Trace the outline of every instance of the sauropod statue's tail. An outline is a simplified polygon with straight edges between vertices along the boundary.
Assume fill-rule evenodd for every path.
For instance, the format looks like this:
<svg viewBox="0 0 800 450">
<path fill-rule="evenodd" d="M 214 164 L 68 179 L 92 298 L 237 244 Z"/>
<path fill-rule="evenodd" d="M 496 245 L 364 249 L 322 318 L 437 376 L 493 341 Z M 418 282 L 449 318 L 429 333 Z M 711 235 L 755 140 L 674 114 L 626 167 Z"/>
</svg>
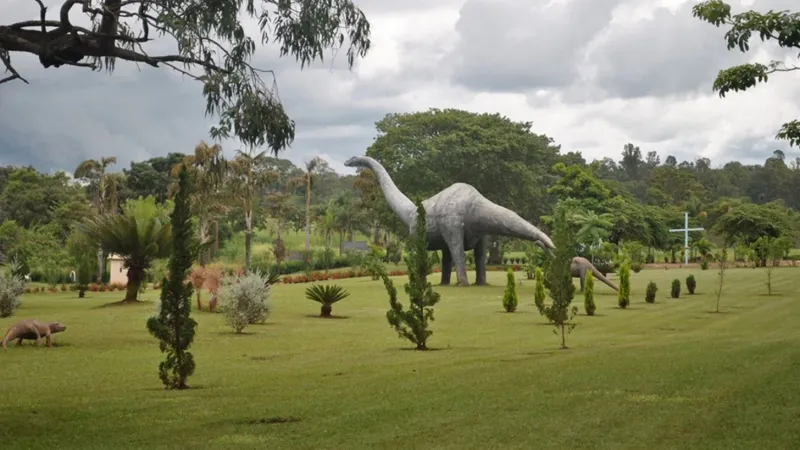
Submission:
<svg viewBox="0 0 800 450">
<path fill-rule="evenodd" d="M 616 291 L 619 292 L 619 288 L 607 278 L 592 265 L 590 264 L 589 266 L 592 272 L 593 276 L 601 281 Z"/>
</svg>

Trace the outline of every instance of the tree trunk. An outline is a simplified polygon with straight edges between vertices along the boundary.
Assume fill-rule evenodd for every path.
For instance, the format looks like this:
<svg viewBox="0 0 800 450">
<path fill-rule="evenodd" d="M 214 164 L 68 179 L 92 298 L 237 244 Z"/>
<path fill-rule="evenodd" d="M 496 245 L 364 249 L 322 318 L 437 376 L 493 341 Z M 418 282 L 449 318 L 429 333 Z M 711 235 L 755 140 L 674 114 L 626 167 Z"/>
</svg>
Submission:
<svg viewBox="0 0 800 450">
<path fill-rule="evenodd" d="M 102 248 L 98 248 L 97 255 L 97 268 L 96 281 L 98 284 L 102 284 L 102 278 L 104 266 L 104 253 Z"/>
<path fill-rule="evenodd" d="M 246 224 L 245 237 L 245 274 L 250 272 L 252 237 L 252 210 L 250 210 L 245 212 L 245 220 Z"/>
<path fill-rule="evenodd" d="M 248 229 L 245 232 L 245 273 L 250 273 L 251 256 L 252 236 L 252 231 Z"/>
<path fill-rule="evenodd" d="M 213 255 L 216 256 L 218 252 L 219 248 L 219 221 L 215 219 L 214 224 L 214 233 L 215 233 L 213 249 Z"/>
<path fill-rule="evenodd" d="M 144 278 L 144 270 L 130 267 L 127 272 L 128 277 L 128 281 L 126 289 L 126 295 L 123 302 L 138 302 L 138 295 L 140 288 L 142 282 Z"/>
<path fill-rule="evenodd" d="M 305 230 L 305 249 L 307 253 L 310 252 L 310 193 L 310 178 L 306 185 L 306 209 L 305 213 L 306 217 Z"/>
<path fill-rule="evenodd" d="M 499 241 L 496 236 L 490 236 L 489 239 L 490 243 L 489 254 L 487 264 L 496 265 L 502 264 L 502 258 L 501 245 Z"/>
<path fill-rule="evenodd" d="M 378 222 L 376 221 L 374 225 L 373 238 L 373 243 L 377 246 L 380 242 L 380 227 Z"/>
<path fill-rule="evenodd" d="M 339 255 L 340 257 L 343 253 L 344 232 L 345 231 L 340 231 L 339 234 Z"/>
<path fill-rule="evenodd" d="M 323 304 L 321 308 L 320 317 L 331 317 L 332 313 L 332 305 L 330 304 Z"/>
</svg>

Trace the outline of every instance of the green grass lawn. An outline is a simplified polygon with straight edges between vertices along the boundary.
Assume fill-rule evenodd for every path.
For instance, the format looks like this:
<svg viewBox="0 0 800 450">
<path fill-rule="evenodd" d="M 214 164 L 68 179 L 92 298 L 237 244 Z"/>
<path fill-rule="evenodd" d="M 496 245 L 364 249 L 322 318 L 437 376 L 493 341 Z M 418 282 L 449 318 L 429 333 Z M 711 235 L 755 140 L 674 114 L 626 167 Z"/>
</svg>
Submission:
<svg viewBox="0 0 800 450">
<path fill-rule="evenodd" d="M 3 448 L 120 449 L 126 448 L 281 449 L 510 449 L 578 448 L 607 449 L 790 449 L 800 445 L 800 385 L 796 382 L 800 368 L 800 269 L 784 268 L 774 270 L 775 295 L 767 297 L 763 269 L 730 269 L 721 314 L 712 314 L 715 271 L 647 270 L 632 275 L 633 297 L 629 310 L 617 309 L 615 292 L 596 282 L 597 317 L 578 316 L 578 326 L 568 338 L 569 350 L 558 350 L 559 340 L 533 306 L 534 282 L 525 281 L 520 289 L 520 310 L 513 314 L 501 312 L 505 272 L 489 272 L 489 287 L 442 287 L 430 345 L 440 351 L 410 352 L 385 321 L 388 299 L 381 283 L 367 278 L 338 281 L 353 294 L 333 307 L 343 319 L 317 319 L 318 305 L 302 297 L 306 285 L 275 285 L 271 301 L 273 312 L 267 324 L 250 326 L 244 335 L 232 335 L 219 314 L 195 313 L 199 327 L 193 348 L 198 370 L 189 380 L 194 389 L 180 392 L 164 391 L 156 374 L 162 354 L 144 326 L 158 292 L 148 291 L 143 305 L 100 307 L 121 298 L 122 293 L 90 293 L 82 301 L 73 293 L 23 295 L 24 306 L 11 318 L 0 319 L 3 331 L 21 317 L 64 321 L 67 331 L 54 337 L 54 349 L 12 345 L 0 356 L 0 439 Z M 697 279 L 698 295 L 669 299 L 669 281 L 693 273 Z M 644 287 L 652 279 L 660 286 L 656 304 L 644 304 Z M 403 278 L 394 278 L 401 296 Z M 582 294 L 574 300 L 582 307 Z M 269 423 L 278 418 L 289 422 Z"/>
</svg>

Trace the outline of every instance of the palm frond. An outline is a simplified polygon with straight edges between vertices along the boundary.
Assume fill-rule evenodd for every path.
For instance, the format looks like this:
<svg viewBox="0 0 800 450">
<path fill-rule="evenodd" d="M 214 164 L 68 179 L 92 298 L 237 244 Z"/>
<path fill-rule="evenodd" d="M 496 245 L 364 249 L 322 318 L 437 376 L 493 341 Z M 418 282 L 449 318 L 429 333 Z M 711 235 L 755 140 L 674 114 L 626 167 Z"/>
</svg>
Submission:
<svg viewBox="0 0 800 450">
<path fill-rule="evenodd" d="M 314 285 L 306 289 L 305 294 L 307 299 L 323 304 L 333 304 L 349 296 L 350 294 L 340 286 L 336 285 Z"/>
</svg>

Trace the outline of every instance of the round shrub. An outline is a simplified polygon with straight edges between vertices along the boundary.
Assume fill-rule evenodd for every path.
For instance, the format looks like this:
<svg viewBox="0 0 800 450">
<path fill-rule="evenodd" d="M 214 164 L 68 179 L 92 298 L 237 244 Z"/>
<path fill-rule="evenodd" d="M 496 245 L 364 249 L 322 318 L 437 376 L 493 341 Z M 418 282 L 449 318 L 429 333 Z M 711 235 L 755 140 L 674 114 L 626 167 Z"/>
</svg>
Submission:
<svg viewBox="0 0 800 450">
<path fill-rule="evenodd" d="M 657 286 L 654 282 L 650 281 L 647 286 L 646 290 L 646 294 L 645 301 L 648 303 L 654 303 L 655 301 L 656 294 L 658 290 Z"/>
<path fill-rule="evenodd" d="M 686 279 L 686 287 L 689 294 L 692 295 L 695 293 L 696 283 L 696 281 L 693 275 L 689 275 Z"/>
<path fill-rule="evenodd" d="M 674 298 L 679 298 L 680 294 L 681 286 L 680 280 L 676 279 L 675 278 L 672 282 L 671 287 L 671 297 Z"/>
<path fill-rule="evenodd" d="M 247 325 L 259 322 L 264 322 L 267 318 L 270 310 L 267 302 L 272 287 L 268 282 L 268 278 L 257 271 L 244 275 L 231 277 L 227 276 L 218 292 L 218 305 L 226 319 L 227 323 L 236 333 L 240 333 Z"/>
</svg>

